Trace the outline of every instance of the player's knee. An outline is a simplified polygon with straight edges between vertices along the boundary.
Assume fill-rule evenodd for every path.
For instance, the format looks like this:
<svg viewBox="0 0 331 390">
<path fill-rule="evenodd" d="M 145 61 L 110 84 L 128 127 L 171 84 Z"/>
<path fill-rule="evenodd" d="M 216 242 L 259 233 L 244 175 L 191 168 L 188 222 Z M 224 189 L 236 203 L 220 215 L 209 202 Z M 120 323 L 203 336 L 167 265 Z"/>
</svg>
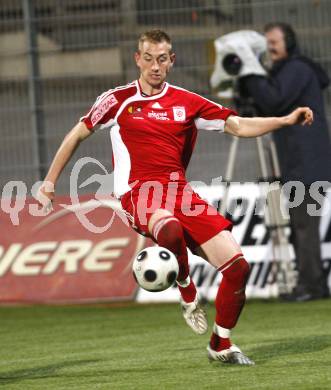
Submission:
<svg viewBox="0 0 331 390">
<path fill-rule="evenodd" d="M 239 266 L 241 271 L 241 276 L 245 283 L 246 283 L 250 272 L 250 265 L 245 258 L 242 257 L 240 260 Z"/>
<path fill-rule="evenodd" d="M 170 213 L 164 214 L 157 219 L 152 226 L 151 234 L 158 243 L 160 245 L 169 248 L 169 247 L 176 248 L 180 246 L 183 238 L 183 230 L 180 221 Z"/>
<path fill-rule="evenodd" d="M 165 209 L 156 209 L 150 218 L 148 224 L 148 228 L 150 233 L 152 234 L 152 233 L 154 226 L 159 220 L 164 218 L 165 217 L 173 216 L 173 214 L 169 211 Z"/>
<path fill-rule="evenodd" d="M 246 284 L 250 271 L 250 266 L 249 264 L 243 256 L 242 254 L 238 254 L 221 267 L 219 269 L 220 273 L 221 271 L 224 277 L 225 277 L 229 280 L 233 279 L 239 281 L 239 280 Z"/>
</svg>

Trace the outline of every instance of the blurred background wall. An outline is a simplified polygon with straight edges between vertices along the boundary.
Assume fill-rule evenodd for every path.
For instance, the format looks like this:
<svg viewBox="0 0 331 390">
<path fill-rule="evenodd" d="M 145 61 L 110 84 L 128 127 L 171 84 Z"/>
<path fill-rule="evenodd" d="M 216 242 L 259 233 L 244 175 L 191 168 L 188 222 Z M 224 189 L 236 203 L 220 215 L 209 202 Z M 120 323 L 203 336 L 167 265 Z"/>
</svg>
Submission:
<svg viewBox="0 0 331 390">
<path fill-rule="evenodd" d="M 100 93 L 115 86 L 127 83 L 138 76 L 133 60 L 137 37 L 141 32 L 156 27 L 165 29 L 172 37 L 177 55 L 176 64 L 169 81 L 215 100 L 209 85 L 209 79 L 213 66 L 213 40 L 225 33 L 241 29 L 254 29 L 261 32 L 265 23 L 278 20 L 291 23 L 296 30 L 302 51 L 319 62 L 331 73 L 331 28 L 330 23 L 331 1 L 327 0 L 164 0 L 0 0 L 0 177 L 1 189 L 9 180 L 24 180 L 29 188 L 36 181 L 42 178 L 59 144 L 66 133 L 89 108 Z M 212 178 L 224 175 L 231 137 L 201 132 L 188 175 L 190 180 L 202 180 L 209 184 Z M 240 154 L 234 177 L 234 181 L 253 181 L 260 175 L 254 141 L 246 140 L 240 143 Z M 75 157 L 90 156 L 96 158 L 111 171 L 111 148 L 108 131 L 100 131 L 81 146 Z M 57 193 L 67 193 L 69 188 L 68 175 L 75 159 L 67 168 L 58 185 Z M 327 91 L 326 101 L 329 119 L 331 114 L 331 94 Z M 86 192 L 95 190 L 92 185 L 85 188 Z"/>
</svg>

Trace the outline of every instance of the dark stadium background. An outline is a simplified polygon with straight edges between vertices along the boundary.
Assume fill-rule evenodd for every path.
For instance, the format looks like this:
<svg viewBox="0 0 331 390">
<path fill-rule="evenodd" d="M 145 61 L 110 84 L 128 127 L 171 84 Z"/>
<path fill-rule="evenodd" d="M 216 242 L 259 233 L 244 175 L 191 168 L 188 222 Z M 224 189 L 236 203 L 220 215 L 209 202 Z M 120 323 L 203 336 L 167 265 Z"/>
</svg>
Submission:
<svg viewBox="0 0 331 390">
<path fill-rule="evenodd" d="M 331 2 L 327 0 L 205 0 L 198 1 L 180 0 L 92 0 L 0 0 L 0 109 L 1 131 L 0 156 L 0 179 L 1 187 L 10 180 L 25 180 L 29 189 L 48 166 L 63 136 L 86 111 L 101 92 L 118 85 L 124 84 L 136 78 L 137 72 L 132 60 L 138 34 L 153 27 L 160 27 L 166 30 L 173 38 L 177 59 L 170 81 L 183 87 L 211 97 L 209 79 L 213 65 L 213 40 L 223 34 L 240 29 L 251 29 L 262 31 L 263 25 L 271 20 L 280 20 L 291 23 L 296 28 L 303 51 L 319 62 L 331 73 L 331 29 L 330 24 Z M 225 174 L 230 138 L 201 132 L 197 149 L 189 170 L 189 178 L 210 183 L 211 179 Z M 254 181 L 260 175 L 255 140 L 242 142 L 234 177 L 234 181 Z M 100 133 L 80 148 L 77 157 L 89 155 L 94 157 L 111 169 L 111 149 L 108 131 Z M 57 191 L 63 194 L 69 191 L 68 173 L 75 162 L 75 158 L 60 180 Z M 35 87 L 36 101 L 29 99 L 29 83 Z M 331 96 L 328 88 L 326 101 L 329 118 L 331 114 Z M 29 15 L 23 3 L 33 6 Z M 32 75 L 30 60 L 37 64 Z M 82 191 L 89 192 L 96 188 L 89 186 Z"/>
</svg>

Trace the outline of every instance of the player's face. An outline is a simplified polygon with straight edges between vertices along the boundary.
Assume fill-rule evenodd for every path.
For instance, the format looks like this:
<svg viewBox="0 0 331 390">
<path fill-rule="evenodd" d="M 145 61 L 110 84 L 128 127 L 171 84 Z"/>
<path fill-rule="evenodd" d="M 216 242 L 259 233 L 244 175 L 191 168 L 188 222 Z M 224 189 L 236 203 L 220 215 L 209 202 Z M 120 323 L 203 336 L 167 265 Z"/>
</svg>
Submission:
<svg viewBox="0 0 331 390">
<path fill-rule="evenodd" d="M 267 41 L 268 51 L 270 58 L 272 62 L 276 62 L 285 59 L 288 55 L 286 48 L 286 44 L 285 42 L 284 35 L 281 29 L 277 28 L 275 28 L 271 30 L 265 33 L 265 34 Z"/>
<path fill-rule="evenodd" d="M 171 48 L 169 44 L 166 42 L 155 43 L 147 41 L 144 41 L 139 48 L 139 52 L 135 53 L 135 57 L 136 63 L 140 70 L 142 80 L 152 87 L 157 88 L 161 86 L 170 70 L 174 62 L 175 54 L 170 52 Z"/>
</svg>

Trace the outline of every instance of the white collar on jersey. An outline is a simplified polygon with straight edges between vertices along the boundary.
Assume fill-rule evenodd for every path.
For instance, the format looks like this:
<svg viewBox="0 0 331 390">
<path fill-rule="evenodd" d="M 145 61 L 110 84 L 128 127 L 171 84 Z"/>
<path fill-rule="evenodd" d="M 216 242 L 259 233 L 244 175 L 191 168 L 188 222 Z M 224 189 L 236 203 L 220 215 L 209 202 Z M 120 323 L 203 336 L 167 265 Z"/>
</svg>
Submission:
<svg viewBox="0 0 331 390">
<path fill-rule="evenodd" d="M 148 99 L 161 98 L 159 97 L 164 96 L 167 91 L 169 86 L 168 82 L 165 81 L 162 90 L 158 93 L 153 95 L 149 95 L 145 94 L 142 90 L 138 79 L 134 82 L 136 82 L 137 91 L 139 95 L 143 98 Z"/>
</svg>

